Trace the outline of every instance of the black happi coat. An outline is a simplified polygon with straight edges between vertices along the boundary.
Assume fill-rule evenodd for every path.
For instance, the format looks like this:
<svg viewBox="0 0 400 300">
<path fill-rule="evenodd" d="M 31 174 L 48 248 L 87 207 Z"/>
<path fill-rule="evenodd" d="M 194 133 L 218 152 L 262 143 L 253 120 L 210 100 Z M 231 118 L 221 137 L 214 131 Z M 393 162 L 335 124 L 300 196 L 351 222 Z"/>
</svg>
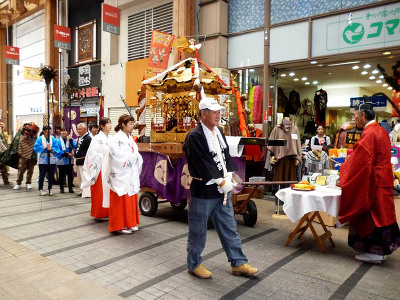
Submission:
<svg viewBox="0 0 400 300">
<path fill-rule="evenodd" d="M 187 158 L 189 171 L 193 179 L 190 187 L 191 195 L 195 197 L 208 199 L 221 197 L 221 193 L 219 193 L 216 184 L 206 185 L 209 180 L 223 177 L 223 169 L 219 170 L 218 166 L 214 159 L 215 159 L 216 154 L 210 153 L 207 142 L 201 123 L 199 123 L 194 129 L 190 131 L 186 138 L 184 145 L 184 150 Z M 227 170 L 229 172 L 233 172 L 238 169 L 229 153 L 228 147 L 222 150 L 222 154 L 225 159 Z M 227 146 L 227 143 L 224 135 L 222 134 L 224 140 Z"/>
<path fill-rule="evenodd" d="M 84 136 L 79 138 L 77 142 L 77 146 L 75 154 L 76 161 L 76 165 L 83 165 L 85 159 L 84 159 L 86 155 L 91 142 L 91 138 L 87 132 Z"/>
</svg>

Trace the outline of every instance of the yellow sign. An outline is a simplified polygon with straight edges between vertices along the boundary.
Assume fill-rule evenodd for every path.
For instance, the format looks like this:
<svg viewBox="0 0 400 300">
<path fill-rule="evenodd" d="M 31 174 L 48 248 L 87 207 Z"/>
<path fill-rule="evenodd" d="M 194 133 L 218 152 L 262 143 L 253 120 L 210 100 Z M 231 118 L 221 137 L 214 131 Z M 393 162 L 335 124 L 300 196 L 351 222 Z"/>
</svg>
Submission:
<svg viewBox="0 0 400 300">
<path fill-rule="evenodd" d="M 24 67 L 24 79 L 29 80 L 37 81 L 41 81 L 42 80 L 42 76 L 39 75 L 40 70 L 39 68 L 29 67 Z"/>
<path fill-rule="evenodd" d="M 318 176 L 316 179 L 316 185 L 326 185 L 326 181 L 327 177 L 325 176 Z"/>
</svg>

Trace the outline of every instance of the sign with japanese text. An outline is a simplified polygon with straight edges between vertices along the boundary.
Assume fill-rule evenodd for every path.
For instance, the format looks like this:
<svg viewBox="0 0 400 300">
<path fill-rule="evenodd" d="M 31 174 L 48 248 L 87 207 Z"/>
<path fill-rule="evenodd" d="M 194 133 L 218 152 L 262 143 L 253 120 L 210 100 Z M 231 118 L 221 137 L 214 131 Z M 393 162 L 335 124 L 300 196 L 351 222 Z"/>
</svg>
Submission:
<svg viewBox="0 0 400 300">
<path fill-rule="evenodd" d="M 19 48 L 17 47 L 9 46 L 5 45 L 5 63 L 8 64 L 15 65 L 19 65 L 19 59 L 20 61 L 19 52 Z"/>
<path fill-rule="evenodd" d="M 91 79 L 91 68 L 89 64 L 82 66 L 79 67 L 78 78 L 78 85 L 81 86 L 86 86 L 90 85 Z"/>
<path fill-rule="evenodd" d="M 387 105 L 387 101 L 385 97 L 383 96 L 372 96 L 374 97 L 369 97 L 369 99 L 371 102 L 374 108 L 377 107 L 386 107 Z M 354 98 L 350 98 L 350 108 L 354 108 L 358 105 L 363 104 L 365 101 L 363 97 L 352 97 Z"/>
<path fill-rule="evenodd" d="M 75 98 L 84 98 L 99 97 L 99 91 L 98 87 L 88 87 L 86 88 L 78 89 L 78 90 L 75 94 Z"/>
<path fill-rule="evenodd" d="M 394 3 L 352 12 L 350 16 L 346 13 L 313 21 L 313 31 L 312 35 L 319 38 L 313 39 L 312 52 L 312 56 L 316 56 L 329 55 L 348 52 L 396 46 L 400 45 L 400 3 Z"/>
<path fill-rule="evenodd" d="M 361 135 L 361 133 L 355 132 L 346 132 L 346 144 L 354 144 L 360 139 Z"/>
<path fill-rule="evenodd" d="M 107 4 L 103 3 L 103 31 L 110 32 L 110 33 L 119 35 L 120 33 L 120 9 Z"/>
<path fill-rule="evenodd" d="M 68 27 L 61 26 L 56 24 L 54 24 L 54 47 L 66 50 L 71 50 L 71 29 Z"/>
<path fill-rule="evenodd" d="M 171 51 L 172 43 L 175 36 L 170 34 L 159 31 L 153 30 L 152 33 L 148 63 L 148 67 L 153 69 L 151 71 L 158 73 L 163 71 L 167 69 L 168 65 L 169 56 Z"/>
</svg>

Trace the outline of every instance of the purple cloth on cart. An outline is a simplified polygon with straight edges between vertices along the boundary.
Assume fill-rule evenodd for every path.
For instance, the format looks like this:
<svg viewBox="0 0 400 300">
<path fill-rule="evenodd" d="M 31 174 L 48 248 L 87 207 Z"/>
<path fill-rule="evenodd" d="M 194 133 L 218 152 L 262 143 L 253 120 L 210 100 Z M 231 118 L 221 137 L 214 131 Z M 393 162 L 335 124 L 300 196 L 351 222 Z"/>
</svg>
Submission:
<svg viewBox="0 0 400 300">
<path fill-rule="evenodd" d="M 160 199 L 166 199 L 170 202 L 175 203 L 180 203 L 182 200 L 190 197 L 190 186 L 191 178 L 189 174 L 186 157 L 183 156 L 175 160 L 170 160 L 167 155 L 154 152 L 140 152 L 143 158 L 143 165 L 140 177 L 140 183 L 141 187 L 153 188 Z M 237 174 L 243 181 L 245 178 L 245 159 L 240 157 L 235 157 L 234 160 L 238 168 Z M 236 193 L 239 191 L 233 191 Z"/>
</svg>

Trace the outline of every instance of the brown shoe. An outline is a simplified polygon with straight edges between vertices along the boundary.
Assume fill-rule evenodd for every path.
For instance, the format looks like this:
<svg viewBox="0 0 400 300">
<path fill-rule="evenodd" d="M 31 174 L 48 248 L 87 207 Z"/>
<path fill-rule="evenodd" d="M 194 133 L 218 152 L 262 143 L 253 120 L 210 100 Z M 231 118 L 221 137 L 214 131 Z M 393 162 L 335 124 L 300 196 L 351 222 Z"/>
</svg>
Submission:
<svg viewBox="0 0 400 300">
<path fill-rule="evenodd" d="M 241 276 L 250 277 L 258 273 L 259 269 L 253 267 L 246 263 L 236 267 L 232 267 L 231 273 L 236 276 Z"/>
<path fill-rule="evenodd" d="M 207 279 L 211 277 L 212 275 L 212 273 L 202 264 L 201 263 L 198 267 L 193 270 L 188 270 L 188 273 L 193 275 L 199 278 L 203 279 Z"/>
</svg>

